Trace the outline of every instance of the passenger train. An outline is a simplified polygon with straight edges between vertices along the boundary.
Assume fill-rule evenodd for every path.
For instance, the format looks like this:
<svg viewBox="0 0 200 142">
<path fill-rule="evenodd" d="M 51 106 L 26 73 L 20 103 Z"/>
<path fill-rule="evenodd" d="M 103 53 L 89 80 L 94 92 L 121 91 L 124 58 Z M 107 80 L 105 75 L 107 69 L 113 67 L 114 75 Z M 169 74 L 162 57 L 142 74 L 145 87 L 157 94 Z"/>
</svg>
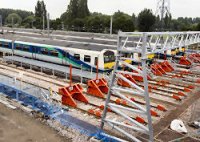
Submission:
<svg viewBox="0 0 200 142">
<path fill-rule="evenodd" d="M 113 67 L 115 64 L 115 57 L 117 53 L 117 50 L 111 49 L 95 50 L 97 51 L 91 50 L 76 48 L 74 48 L 59 46 L 45 44 L 31 43 L 33 42 L 16 41 L 12 42 L 12 40 L 4 39 L 0 39 L 0 52 L 8 53 L 12 53 L 13 55 L 20 56 L 43 61 L 50 62 L 62 65 L 67 65 L 71 64 L 75 67 L 77 68 L 81 68 L 81 67 L 85 70 L 91 70 L 96 71 L 97 64 L 98 62 L 98 66 L 99 72 L 108 72 L 112 71 Z M 178 49 L 174 49 L 172 50 L 166 51 L 166 53 L 160 53 L 159 58 L 164 58 L 161 56 L 165 56 L 169 57 L 175 55 L 179 52 L 184 51 L 184 49 L 179 50 L 181 51 L 175 51 Z M 134 64 L 136 64 L 141 61 L 141 54 L 139 53 L 133 53 L 135 54 L 126 55 L 124 56 L 134 58 Z M 152 55 L 148 55 L 148 58 L 150 62 L 151 62 L 156 55 L 157 54 L 150 54 Z M 133 61 L 127 60 L 126 61 L 126 62 L 130 63 Z M 12 48 L 13 45 L 13 50 Z"/>
<path fill-rule="evenodd" d="M 106 49 L 99 51 L 94 51 L 82 49 L 65 47 L 57 46 L 42 44 L 32 43 L 28 42 L 16 41 L 12 43 L 12 40 L 2 39 L 0 39 L 0 51 L 3 52 L 8 53 L 12 53 L 17 56 L 20 56 L 43 61 L 50 62 L 63 65 L 67 65 L 71 64 L 75 67 L 77 68 L 81 68 L 81 65 L 84 70 L 89 70 L 93 69 L 95 72 L 96 68 L 98 62 L 99 71 L 102 72 L 107 72 L 111 71 L 115 63 L 115 59 L 116 51 L 112 50 Z M 12 45 L 13 43 L 13 48 L 12 50 Z"/>
</svg>

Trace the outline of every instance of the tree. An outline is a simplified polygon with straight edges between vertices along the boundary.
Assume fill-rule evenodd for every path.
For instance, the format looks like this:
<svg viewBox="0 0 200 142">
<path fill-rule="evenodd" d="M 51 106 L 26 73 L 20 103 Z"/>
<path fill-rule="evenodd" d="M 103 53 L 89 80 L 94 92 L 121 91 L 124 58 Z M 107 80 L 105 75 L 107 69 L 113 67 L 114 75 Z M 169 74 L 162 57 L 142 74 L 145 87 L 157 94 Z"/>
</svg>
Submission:
<svg viewBox="0 0 200 142">
<path fill-rule="evenodd" d="M 66 18 L 65 21 L 65 22 L 67 25 L 71 25 L 71 22 L 75 19 L 77 18 L 78 10 L 78 0 L 71 0 L 69 5 L 68 6 L 68 7 L 65 18 Z"/>
<path fill-rule="evenodd" d="M 45 6 L 44 1 L 40 1 L 38 0 L 35 8 L 35 20 L 36 18 L 35 24 L 36 28 L 42 29 L 43 23 L 43 15 L 44 17 L 44 25 L 46 25 L 47 17 L 46 4 Z"/>
<path fill-rule="evenodd" d="M 78 18 L 74 19 L 72 22 L 74 32 L 75 31 L 83 31 L 84 23 L 84 19 Z"/>
<path fill-rule="evenodd" d="M 132 17 L 132 19 L 134 26 L 137 25 L 137 18 L 135 14 L 133 12 Z"/>
<path fill-rule="evenodd" d="M 170 28 L 170 26 L 172 18 L 171 14 L 166 14 L 164 18 L 164 29 L 166 30 Z"/>
<path fill-rule="evenodd" d="M 200 22 L 199 22 L 196 27 L 196 31 L 200 31 Z"/>
<path fill-rule="evenodd" d="M 89 13 L 88 4 L 87 6 L 88 1 L 86 0 L 79 0 L 78 3 L 78 10 L 77 17 L 80 18 L 84 18 L 88 16 L 89 16 L 90 12 Z"/>
<path fill-rule="evenodd" d="M 94 13 L 94 14 L 86 19 L 86 23 L 87 31 L 90 32 L 97 32 L 95 33 L 100 32 L 100 28 L 102 27 L 103 22 L 101 17 L 102 16 L 96 13 Z"/>
<path fill-rule="evenodd" d="M 11 25 L 9 26 L 14 25 L 19 26 L 21 24 L 22 20 L 22 19 L 18 14 L 14 13 L 11 14 L 10 13 L 6 19 L 7 24 Z"/>
<path fill-rule="evenodd" d="M 28 16 L 23 20 L 22 25 L 26 28 L 33 28 L 35 20 L 35 19 L 34 15 L 30 15 L 32 16 Z"/>
<path fill-rule="evenodd" d="M 131 16 L 122 12 L 119 11 L 117 12 L 113 15 L 113 31 L 116 33 L 120 30 L 124 32 L 130 32 L 135 30 L 135 26 L 133 20 Z"/>
<path fill-rule="evenodd" d="M 2 17 L 2 23 L 5 24 L 6 22 L 6 18 L 7 18 L 9 14 L 15 13 L 19 15 L 22 19 L 23 20 L 28 16 L 33 15 L 33 13 L 28 11 L 21 10 L 7 9 L 0 9 L 0 14 Z"/>
<path fill-rule="evenodd" d="M 91 15 L 85 18 L 84 21 L 85 22 L 84 27 L 84 31 L 92 32 L 96 32 L 100 33 L 104 32 L 104 33 L 108 32 L 110 24 L 110 16 L 99 13 L 98 13 L 94 12 L 96 13 L 91 13 Z"/>
<path fill-rule="evenodd" d="M 74 26 L 78 24 L 78 26 L 83 25 L 82 23 L 86 17 L 88 17 L 90 14 L 87 3 L 89 2 L 86 0 L 71 0 L 69 6 L 68 4 L 68 8 L 66 12 L 61 15 L 61 19 L 69 28 L 70 29 Z M 80 25 L 76 22 L 80 21 L 81 22 Z"/>
<path fill-rule="evenodd" d="M 162 24 L 161 25 L 161 20 L 159 15 L 156 16 L 156 21 L 154 25 L 156 31 L 159 31 Z"/>
<path fill-rule="evenodd" d="M 141 32 L 146 32 L 153 31 L 153 28 L 156 21 L 156 17 L 155 17 L 150 9 L 145 9 L 139 13 L 138 18 L 138 27 Z"/>
<path fill-rule="evenodd" d="M 62 28 L 62 23 L 60 18 L 55 19 L 57 20 L 52 20 L 50 21 L 51 25 L 51 28 L 54 30 L 61 30 Z"/>
</svg>

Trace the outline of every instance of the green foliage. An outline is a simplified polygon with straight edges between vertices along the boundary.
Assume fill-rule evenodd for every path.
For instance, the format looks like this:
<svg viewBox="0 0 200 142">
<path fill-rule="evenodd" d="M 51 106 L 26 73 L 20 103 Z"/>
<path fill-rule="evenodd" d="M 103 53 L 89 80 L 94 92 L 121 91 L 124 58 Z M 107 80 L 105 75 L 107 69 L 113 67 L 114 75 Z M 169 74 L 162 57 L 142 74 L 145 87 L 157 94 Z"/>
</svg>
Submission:
<svg viewBox="0 0 200 142">
<path fill-rule="evenodd" d="M 137 18 L 135 14 L 133 12 L 132 16 L 132 20 L 135 27 L 136 27 L 137 23 Z"/>
<path fill-rule="evenodd" d="M 75 19 L 79 17 L 77 17 L 78 11 L 78 0 L 71 0 L 69 5 L 68 6 L 67 12 L 66 12 L 64 16 L 66 16 L 64 18 L 66 19 L 63 19 L 65 23 L 65 24 L 70 25 L 71 25 L 71 22 Z M 62 16 L 61 17 L 62 19 Z"/>
<path fill-rule="evenodd" d="M 43 15 L 44 17 L 44 23 L 46 27 L 47 19 L 47 15 L 46 6 L 43 0 L 42 1 L 38 0 L 35 8 L 35 27 L 39 29 L 42 29 L 43 25 Z"/>
<path fill-rule="evenodd" d="M 200 31 L 200 22 L 199 22 L 196 27 L 196 31 Z"/>
<path fill-rule="evenodd" d="M 78 18 L 74 19 L 71 23 L 72 25 L 71 29 L 75 31 L 83 31 L 84 23 L 85 23 L 84 20 L 85 19 Z"/>
<path fill-rule="evenodd" d="M 159 31 L 161 27 L 162 24 L 161 21 L 159 14 L 157 17 L 156 15 L 156 21 L 154 25 L 156 31 Z"/>
<path fill-rule="evenodd" d="M 116 33 L 120 30 L 124 32 L 129 32 L 127 31 L 131 32 L 132 30 L 132 33 L 135 29 L 134 23 L 132 17 L 129 15 L 119 11 L 115 13 L 114 12 L 113 19 L 113 29 L 114 33 Z"/>
<path fill-rule="evenodd" d="M 10 13 L 6 19 L 6 23 L 10 26 L 13 26 L 11 25 L 15 26 L 19 26 L 21 24 L 22 20 L 22 19 L 18 14 L 14 13 L 11 14 Z"/>
<path fill-rule="evenodd" d="M 69 6 L 68 4 L 68 8 L 66 12 L 61 15 L 61 20 L 65 22 L 64 23 L 69 27 L 73 27 L 71 26 L 77 25 L 77 21 L 78 19 L 81 23 L 83 21 L 83 19 L 90 15 L 90 14 L 87 4 L 87 0 L 71 0 Z M 80 19 L 81 19 L 82 19 L 81 22 Z"/>
<path fill-rule="evenodd" d="M 196 30 L 196 25 L 198 24 L 198 20 L 200 23 L 200 19 L 198 18 L 193 18 L 195 19 L 190 18 L 186 18 L 180 17 L 176 19 L 173 19 L 171 23 L 170 29 L 174 31 L 192 31 Z"/>
<path fill-rule="evenodd" d="M 166 14 L 164 18 L 164 29 L 169 30 L 170 28 L 172 17 L 170 13 L 170 15 Z"/>
<path fill-rule="evenodd" d="M 22 26 L 24 26 L 26 28 L 33 28 L 33 25 L 35 21 L 35 19 L 34 15 L 33 15 L 26 17 L 22 22 Z"/>
<path fill-rule="evenodd" d="M 85 25 L 84 29 L 85 28 L 84 30 L 90 32 L 103 32 L 105 29 L 102 28 L 105 27 L 106 23 L 106 17 L 104 15 L 97 13 L 93 13 L 93 14 L 85 19 Z"/>
<path fill-rule="evenodd" d="M 7 18 L 9 14 L 15 13 L 19 15 L 22 19 L 23 20 L 28 16 L 33 15 L 33 13 L 28 11 L 21 10 L 7 9 L 0 9 L 0 15 L 2 15 L 2 19 L 3 17 L 2 21 L 4 25 L 6 21 L 6 17 Z"/>
<path fill-rule="evenodd" d="M 60 18 L 55 19 L 57 20 L 52 20 L 50 21 L 51 25 L 51 28 L 54 30 L 61 30 L 62 28 L 62 23 Z"/>
<path fill-rule="evenodd" d="M 139 13 L 138 18 L 138 27 L 141 32 L 146 32 L 153 31 L 153 28 L 156 21 L 156 17 L 155 17 L 150 9 L 145 9 Z"/>
<path fill-rule="evenodd" d="M 78 8 L 77 17 L 80 18 L 84 18 L 90 15 L 90 14 L 87 3 L 89 1 L 85 0 L 79 0 L 78 3 Z"/>
</svg>

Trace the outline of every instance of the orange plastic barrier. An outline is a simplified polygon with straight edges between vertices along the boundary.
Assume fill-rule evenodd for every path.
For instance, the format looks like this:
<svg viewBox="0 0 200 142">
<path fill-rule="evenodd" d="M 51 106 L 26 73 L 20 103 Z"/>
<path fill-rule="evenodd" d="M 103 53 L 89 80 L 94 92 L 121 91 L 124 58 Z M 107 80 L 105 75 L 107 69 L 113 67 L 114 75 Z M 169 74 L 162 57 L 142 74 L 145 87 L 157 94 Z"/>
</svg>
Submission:
<svg viewBox="0 0 200 142">
<path fill-rule="evenodd" d="M 59 88 L 59 94 L 63 95 L 62 96 L 62 104 L 67 105 L 74 107 L 77 107 L 77 104 L 74 99 L 78 100 L 79 101 L 86 103 L 88 103 L 88 99 L 86 97 L 82 92 L 83 92 L 83 88 L 78 84 L 74 84 L 74 85 L 67 87 Z"/>
<path fill-rule="evenodd" d="M 100 118 L 102 115 L 102 111 L 98 109 L 94 108 L 96 109 L 89 109 L 88 112 L 90 114 L 95 115 L 95 116 Z"/>
<path fill-rule="evenodd" d="M 185 92 L 191 92 L 191 89 L 186 87 L 184 89 Z"/>
<path fill-rule="evenodd" d="M 188 61 L 186 57 L 181 57 L 179 63 L 179 64 L 184 65 L 191 65 L 192 64 L 189 60 Z"/>
<path fill-rule="evenodd" d="M 132 75 L 132 78 L 136 81 L 143 82 L 143 77 L 141 76 L 136 75 Z M 148 74 L 147 76 L 147 79 L 150 80 L 151 80 L 151 78 Z M 133 70 L 133 73 L 139 73 L 137 71 Z M 139 66 L 138 69 L 142 70 L 141 66 L 140 68 Z"/>
<path fill-rule="evenodd" d="M 88 94 L 103 98 L 105 97 L 104 93 L 107 94 L 109 89 L 107 81 L 103 78 L 101 79 L 89 80 L 87 84 L 88 85 L 87 92 Z"/>
<path fill-rule="evenodd" d="M 100 105 L 99 108 L 102 110 L 104 110 L 105 106 L 104 105 Z M 110 112 L 111 112 L 113 111 L 109 108 L 106 109 Z"/>
<path fill-rule="evenodd" d="M 127 102 L 125 100 L 117 98 L 116 101 L 115 99 L 116 104 L 127 105 Z"/>
<path fill-rule="evenodd" d="M 178 92 L 178 95 L 181 96 L 187 96 L 182 92 Z"/>
<path fill-rule="evenodd" d="M 162 66 L 158 64 L 152 64 L 151 66 L 152 72 L 155 74 L 153 75 L 162 76 L 164 74 L 166 74 L 165 70 L 163 70 Z"/>
<path fill-rule="evenodd" d="M 199 77 L 196 81 L 196 83 L 200 83 L 200 80 Z"/>
<path fill-rule="evenodd" d="M 147 122 L 141 117 L 137 116 L 135 119 L 136 121 L 142 124 L 147 124 Z"/>
<path fill-rule="evenodd" d="M 181 98 L 179 96 L 175 95 L 174 95 L 171 97 L 178 101 L 181 101 Z"/>
<path fill-rule="evenodd" d="M 160 105 L 157 105 L 157 109 L 161 111 L 167 111 L 167 110 L 164 106 Z"/>
<path fill-rule="evenodd" d="M 151 115 L 155 117 L 158 117 L 159 116 L 157 112 L 153 110 L 150 110 Z"/>
<path fill-rule="evenodd" d="M 195 87 L 191 85 L 190 84 L 187 88 L 191 89 L 195 89 Z"/>
<path fill-rule="evenodd" d="M 194 62 L 196 63 L 200 61 L 200 54 L 196 53 L 191 53 L 193 54 L 188 55 L 188 58 Z"/>
<path fill-rule="evenodd" d="M 170 64 L 168 61 L 163 61 L 165 62 L 160 63 L 161 66 L 165 72 L 170 72 L 174 71 L 174 69 Z"/>
<path fill-rule="evenodd" d="M 131 85 L 125 81 L 121 79 L 118 79 L 117 84 L 124 87 L 131 87 Z M 127 74 L 124 74 L 126 75 L 122 75 L 132 82 L 136 84 L 136 82 L 132 76 Z"/>
</svg>

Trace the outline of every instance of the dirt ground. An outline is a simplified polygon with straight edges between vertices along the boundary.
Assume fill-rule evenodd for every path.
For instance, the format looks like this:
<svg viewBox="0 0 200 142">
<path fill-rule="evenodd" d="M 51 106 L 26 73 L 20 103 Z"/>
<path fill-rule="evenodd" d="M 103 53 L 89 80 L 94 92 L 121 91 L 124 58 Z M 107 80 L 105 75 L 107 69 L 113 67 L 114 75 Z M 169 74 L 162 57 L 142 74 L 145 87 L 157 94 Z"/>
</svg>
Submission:
<svg viewBox="0 0 200 142">
<path fill-rule="evenodd" d="M 200 92 L 198 88 L 198 91 L 181 105 L 179 106 L 177 106 L 176 110 L 172 111 L 170 114 L 157 124 L 155 126 L 156 130 L 155 132 L 156 136 L 156 140 L 160 142 L 171 141 L 169 142 L 174 142 L 178 141 L 183 142 L 200 142 L 199 137 L 195 137 L 197 136 L 196 131 L 198 130 L 195 130 L 188 126 L 188 124 L 191 120 L 191 118 L 195 117 L 196 119 L 199 118 L 200 114 L 200 110 L 199 112 L 200 106 L 199 107 L 200 99 L 200 95 L 199 97 Z M 174 120 L 175 119 L 179 119 L 183 121 L 189 133 L 185 134 L 178 133 L 170 129 L 169 126 L 172 120 Z"/>
<path fill-rule="evenodd" d="M 69 142 L 72 140 L 69 140 L 60 136 L 59 136 L 57 132 L 46 125 L 41 123 L 40 121 L 28 116 L 24 113 L 19 110 L 13 110 L 9 109 L 5 106 L 0 103 L 0 142 Z"/>
</svg>

